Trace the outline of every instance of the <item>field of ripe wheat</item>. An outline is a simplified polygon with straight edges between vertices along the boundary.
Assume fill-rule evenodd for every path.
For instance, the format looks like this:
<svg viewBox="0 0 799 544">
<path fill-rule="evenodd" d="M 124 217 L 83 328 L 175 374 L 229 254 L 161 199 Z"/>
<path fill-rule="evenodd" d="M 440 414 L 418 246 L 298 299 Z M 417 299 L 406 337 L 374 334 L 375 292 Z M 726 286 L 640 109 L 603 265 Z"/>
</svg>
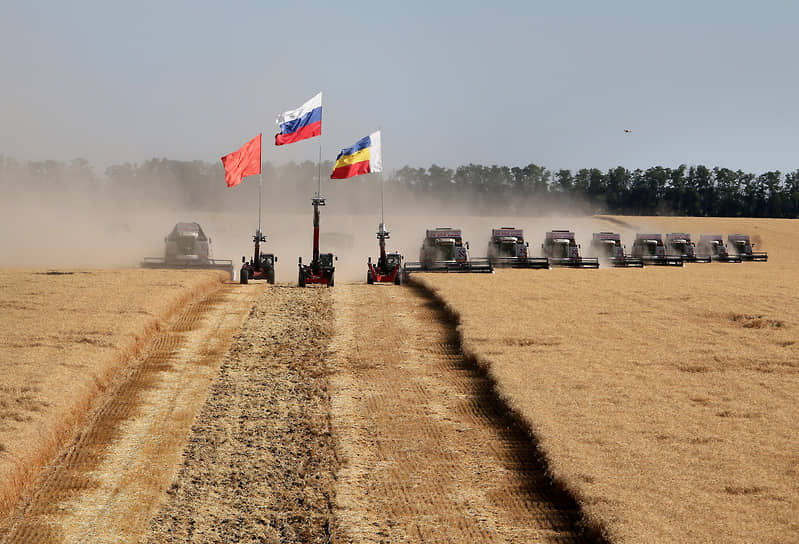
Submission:
<svg viewBox="0 0 799 544">
<path fill-rule="evenodd" d="M 189 300 L 218 287 L 227 277 L 226 273 L 215 272 L 140 270 L 80 270 L 60 271 L 2 269 L 0 273 L 0 377 L 0 517 L 8 510 L 22 491 L 68 436 L 94 400 L 124 368 L 124 363 L 137 354 L 151 334 L 161 328 L 166 320 Z"/>
<path fill-rule="evenodd" d="M 757 248 L 769 251 L 769 262 L 690 264 L 683 268 L 502 270 L 493 275 L 416 275 L 418 280 L 437 294 L 459 318 L 464 350 L 486 367 L 501 396 L 535 433 L 553 476 L 574 494 L 590 521 L 603 529 L 613 542 L 799 542 L 799 338 L 799 296 L 796 286 L 799 251 L 795 243 L 797 221 L 772 220 L 614 217 L 604 219 L 608 230 L 620 230 L 629 249 L 635 231 L 690 232 L 695 240 L 703 233 L 748 233 L 761 241 Z"/>
</svg>

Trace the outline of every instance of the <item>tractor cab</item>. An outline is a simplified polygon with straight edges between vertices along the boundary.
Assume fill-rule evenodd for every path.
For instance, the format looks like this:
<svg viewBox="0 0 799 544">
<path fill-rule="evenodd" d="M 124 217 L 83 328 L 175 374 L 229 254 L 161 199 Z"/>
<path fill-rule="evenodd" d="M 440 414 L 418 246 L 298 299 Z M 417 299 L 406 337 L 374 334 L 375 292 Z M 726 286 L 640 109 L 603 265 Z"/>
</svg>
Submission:
<svg viewBox="0 0 799 544">
<path fill-rule="evenodd" d="M 386 255 L 386 268 L 390 270 L 401 265 L 402 255 L 398 253 L 390 253 Z"/>
<path fill-rule="evenodd" d="M 319 265 L 321 269 L 326 269 L 333 268 L 334 264 L 334 255 L 331 253 L 324 253 L 319 255 Z"/>
<path fill-rule="evenodd" d="M 260 256 L 260 263 L 262 268 L 269 268 L 273 267 L 278 258 L 271 254 L 263 254 L 263 252 Z"/>
</svg>

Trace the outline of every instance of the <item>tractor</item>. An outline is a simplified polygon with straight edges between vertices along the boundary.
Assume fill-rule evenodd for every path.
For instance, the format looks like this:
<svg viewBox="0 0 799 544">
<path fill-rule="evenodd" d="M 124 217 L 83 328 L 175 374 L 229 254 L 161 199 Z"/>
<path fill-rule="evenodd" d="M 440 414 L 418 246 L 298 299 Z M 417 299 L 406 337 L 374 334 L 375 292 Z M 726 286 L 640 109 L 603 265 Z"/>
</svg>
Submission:
<svg viewBox="0 0 799 544">
<path fill-rule="evenodd" d="M 142 268 L 173 269 L 214 269 L 228 271 L 232 280 L 234 277 L 234 270 L 232 260 L 217 259 L 211 258 L 211 240 L 204 232 L 198 222 L 180 222 L 175 225 L 170 233 L 164 239 L 165 246 L 164 257 L 145 257 L 141 264 Z"/>
<path fill-rule="evenodd" d="M 730 254 L 725 244 L 724 244 L 722 235 L 718 234 L 701 234 L 698 246 L 699 249 L 710 254 L 711 258 L 714 262 L 719 262 L 738 263 L 742 262 L 742 258 L 738 255 Z"/>
<path fill-rule="evenodd" d="M 633 267 L 642 268 L 644 264 L 642 259 L 624 253 L 624 247 L 621 243 L 621 238 L 619 233 L 603 231 L 592 234 L 592 248 L 608 259 L 609 263 L 612 267 Z"/>
<path fill-rule="evenodd" d="M 524 239 L 523 230 L 512 227 L 503 227 L 492 230 L 491 238 L 488 245 L 488 260 L 495 267 L 527 268 L 536 269 L 550 269 L 549 259 L 545 257 L 529 257 L 528 252 L 528 244 Z"/>
<path fill-rule="evenodd" d="M 551 266 L 578 268 L 590 268 L 595 269 L 599 268 L 598 258 L 581 257 L 580 252 L 580 247 L 576 242 L 575 237 L 575 233 L 567 230 L 553 230 L 545 233 L 545 242 L 541 245 L 544 256 L 549 258 Z"/>
<path fill-rule="evenodd" d="M 637 233 L 633 244 L 632 253 L 633 257 L 641 258 L 646 265 L 665 266 L 684 266 L 684 262 L 682 256 L 667 253 L 665 245 L 661 234 L 657 233 Z"/>
<path fill-rule="evenodd" d="M 298 266 L 298 287 L 304 287 L 309 284 L 321 284 L 330 287 L 334 287 L 334 274 L 335 270 L 334 261 L 338 259 L 331 253 L 320 254 L 319 247 L 319 206 L 325 206 L 325 200 L 318 192 L 312 199 L 312 203 L 314 210 L 313 229 L 313 256 L 310 264 L 303 265 L 302 261 L 302 257 L 299 257 Z"/>
<path fill-rule="evenodd" d="M 253 237 L 254 247 L 254 256 L 248 263 L 243 255 L 242 258 L 242 266 L 240 272 L 240 284 L 247 284 L 249 280 L 265 280 L 270 284 L 275 284 L 275 265 L 278 259 L 274 254 L 268 253 L 262 253 L 260 250 L 260 243 L 266 243 L 266 236 L 258 229 Z"/>
<path fill-rule="evenodd" d="M 420 262 L 407 262 L 403 269 L 403 274 L 406 278 L 412 272 L 480 273 L 493 273 L 493 267 L 487 259 L 470 259 L 468 254 L 469 244 L 463 242 L 461 230 L 447 227 L 433 229 L 428 229 L 420 251 Z"/>
<path fill-rule="evenodd" d="M 376 265 L 372 263 L 371 257 L 368 257 L 367 284 L 380 283 L 389 283 L 393 282 L 397 285 L 401 285 L 401 264 L 403 259 L 402 255 L 396 252 L 387 254 L 385 247 L 385 240 L 389 238 L 389 231 L 385 230 L 385 225 L 381 222 L 378 229 L 377 236 L 379 241 L 380 255 Z"/>
<path fill-rule="evenodd" d="M 749 235 L 743 234 L 733 234 L 728 236 L 727 241 L 743 261 L 754 261 L 765 262 L 768 260 L 768 256 L 766 252 L 754 252 L 753 248 L 755 244 L 751 243 Z"/>
<path fill-rule="evenodd" d="M 701 263 L 711 263 L 711 256 L 708 254 L 701 255 L 696 253 L 695 243 L 691 239 L 690 233 L 666 233 L 666 245 L 667 251 L 681 255 L 684 262 Z"/>
</svg>

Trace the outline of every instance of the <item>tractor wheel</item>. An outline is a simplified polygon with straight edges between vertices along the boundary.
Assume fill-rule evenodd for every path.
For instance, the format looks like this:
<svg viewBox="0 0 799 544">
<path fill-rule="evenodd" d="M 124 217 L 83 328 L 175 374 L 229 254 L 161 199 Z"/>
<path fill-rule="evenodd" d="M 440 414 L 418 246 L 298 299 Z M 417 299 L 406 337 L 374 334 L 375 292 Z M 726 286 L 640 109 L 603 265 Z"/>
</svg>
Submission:
<svg viewBox="0 0 799 544">
<path fill-rule="evenodd" d="M 248 271 L 246 268 L 242 268 L 240 272 L 240 284 L 248 284 Z"/>
<path fill-rule="evenodd" d="M 333 287 L 334 285 L 334 275 L 335 274 L 331 273 L 328 284 L 328 287 Z"/>
<path fill-rule="evenodd" d="M 267 280 L 269 284 L 274 284 L 275 282 L 275 274 L 274 270 L 270 270 L 267 276 Z"/>
<path fill-rule="evenodd" d="M 401 273 L 398 271 L 395 277 L 394 283 L 396 284 L 394 285 L 401 285 Z"/>
<path fill-rule="evenodd" d="M 303 287 L 305 287 L 305 279 L 302 270 L 300 270 L 298 280 L 298 286 L 302 288 Z"/>
<path fill-rule="evenodd" d="M 370 272 L 367 272 L 367 284 L 371 284 L 370 285 L 374 283 L 374 280 Z"/>
</svg>

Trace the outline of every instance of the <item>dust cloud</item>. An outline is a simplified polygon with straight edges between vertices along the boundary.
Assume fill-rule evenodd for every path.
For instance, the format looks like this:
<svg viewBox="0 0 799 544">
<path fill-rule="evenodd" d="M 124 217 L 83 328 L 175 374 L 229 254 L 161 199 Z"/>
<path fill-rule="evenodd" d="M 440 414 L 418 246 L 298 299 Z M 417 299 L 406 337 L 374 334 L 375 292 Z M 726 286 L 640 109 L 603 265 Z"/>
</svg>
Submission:
<svg viewBox="0 0 799 544">
<path fill-rule="evenodd" d="M 198 221 L 212 241 L 212 257 L 232 260 L 237 271 L 243 257 L 251 258 L 253 250 L 252 238 L 258 226 L 259 176 L 248 177 L 238 187 L 226 188 L 222 174 L 212 188 L 202 188 L 202 199 L 184 182 L 176 184 L 174 176 L 147 180 L 146 184 L 115 184 L 100 175 L 89 181 L 17 183 L 5 173 L 2 182 L 3 199 L 0 203 L 0 227 L 4 234 L 0 248 L 0 266 L 8 268 L 135 268 L 146 257 L 163 257 L 164 238 L 179 221 Z M 620 232 L 629 253 L 635 232 L 647 228 L 612 218 L 579 215 L 577 205 L 565 204 L 559 209 L 537 205 L 535 201 L 496 203 L 486 207 L 484 200 L 470 199 L 468 193 L 440 195 L 383 181 L 383 216 L 390 235 L 386 250 L 401 252 L 409 261 L 416 261 L 427 228 L 446 227 L 461 228 L 472 258 L 485 257 L 492 227 L 523 228 L 531 256 L 540 255 L 545 231 L 565 228 L 575 232 L 583 257 L 599 257 L 591 246 L 592 233 L 607 229 Z M 321 208 L 320 251 L 335 253 L 338 281 L 365 281 L 367 257 L 378 258 L 379 250 L 376 234 L 381 218 L 381 181 L 375 174 L 337 181 L 326 180 L 327 165 L 322 166 L 321 190 L 327 204 Z M 268 238 L 261 250 L 277 255 L 276 280 L 288 283 L 296 282 L 298 256 L 307 264 L 312 257 L 313 211 L 311 200 L 318 188 L 318 165 L 311 164 L 294 180 L 266 174 L 261 181 L 261 230 Z"/>
</svg>

